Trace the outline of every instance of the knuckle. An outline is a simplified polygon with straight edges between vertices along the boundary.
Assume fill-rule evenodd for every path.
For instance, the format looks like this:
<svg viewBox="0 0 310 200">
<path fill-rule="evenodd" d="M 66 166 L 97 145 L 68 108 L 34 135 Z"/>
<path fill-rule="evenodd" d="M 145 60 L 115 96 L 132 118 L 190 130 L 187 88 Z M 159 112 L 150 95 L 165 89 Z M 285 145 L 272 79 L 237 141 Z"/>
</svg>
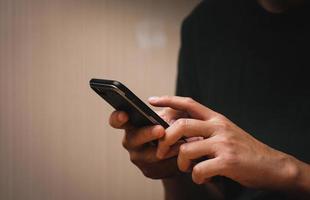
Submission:
<svg viewBox="0 0 310 200">
<path fill-rule="evenodd" d="M 226 136 L 222 136 L 219 141 L 219 146 L 218 146 L 221 152 L 221 154 L 220 158 L 224 168 L 230 168 L 233 166 L 237 165 L 239 162 L 238 154 L 237 145 L 231 135 L 224 135 Z"/>
<path fill-rule="evenodd" d="M 214 117 L 211 122 L 213 123 L 213 125 L 217 128 L 215 129 L 222 130 L 227 130 L 231 127 L 227 120 L 222 119 L 222 117 L 217 117 L 219 116 L 215 117 Z"/>
<path fill-rule="evenodd" d="M 229 137 L 225 135 L 226 136 L 222 136 L 219 141 L 222 146 L 230 146 L 231 142 Z"/>
<path fill-rule="evenodd" d="M 235 153 L 231 152 L 227 152 L 225 153 L 221 156 L 222 158 L 223 167 L 226 168 L 230 168 L 236 166 L 239 162 L 238 158 Z"/>
<path fill-rule="evenodd" d="M 230 126 L 229 123 L 228 123 L 224 121 L 219 121 L 216 126 L 219 128 L 217 129 L 224 130 L 229 130 Z"/>
<path fill-rule="evenodd" d="M 191 104 L 196 102 L 190 97 L 185 97 L 184 100 L 185 103 L 188 103 Z"/>
<path fill-rule="evenodd" d="M 184 145 L 184 144 L 180 146 L 179 150 L 179 154 L 183 156 L 183 157 L 187 157 L 186 156 L 189 152 L 190 150 L 188 145 Z"/>
<path fill-rule="evenodd" d="M 181 129 L 183 129 L 187 127 L 189 122 L 189 120 L 185 118 L 181 118 L 176 121 L 176 125 Z"/>
<path fill-rule="evenodd" d="M 216 118 L 221 121 L 227 121 L 228 119 L 223 115 L 219 113 L 217 113 L 215 117 Z"/>
<path fill-rule="evenodd" d="M 233 136 L 229 134 L 224 134 L 220 136 L 218 140 L 218 142 L 220 145 L 220 146 L 230 149 L 234 148 L 235 144 L 235 142 Z"/>
</svg>

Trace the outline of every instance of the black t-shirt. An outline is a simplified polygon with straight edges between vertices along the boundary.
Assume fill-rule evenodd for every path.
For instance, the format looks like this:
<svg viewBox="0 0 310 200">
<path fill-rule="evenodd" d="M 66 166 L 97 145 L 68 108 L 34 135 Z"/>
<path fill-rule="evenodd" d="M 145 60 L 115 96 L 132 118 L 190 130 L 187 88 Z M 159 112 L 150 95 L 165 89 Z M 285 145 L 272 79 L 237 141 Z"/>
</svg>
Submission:
<svg viewBox="0 0 310 200">
<path fill-rule="evenodd" d="M 223 114 L 262 142 L 276 149 L 287 153 L 305 162 L 310 163 L 310 75 L 307 70 L 310 66 L 310 56 L 309 52 L 310 44 L 310 8 L 308 0 L 302 7 L 293 9 L 281 14 L 272 14 L 267 12 L 254 0 L 209 0 L 201 3 L 184 21 L 182 27 L 182 44 L 180 52 L 177 85 L 177 95 L 190 97 L 218 112 Z M 264 191 L 251 190 L 240 187 L 237 189 L 233 184 L 226 187 L 228 199 L 233 199 L 233 195 L 239 199 L 266 199 L 271 198 L 268 192 Z"/>
</svg>

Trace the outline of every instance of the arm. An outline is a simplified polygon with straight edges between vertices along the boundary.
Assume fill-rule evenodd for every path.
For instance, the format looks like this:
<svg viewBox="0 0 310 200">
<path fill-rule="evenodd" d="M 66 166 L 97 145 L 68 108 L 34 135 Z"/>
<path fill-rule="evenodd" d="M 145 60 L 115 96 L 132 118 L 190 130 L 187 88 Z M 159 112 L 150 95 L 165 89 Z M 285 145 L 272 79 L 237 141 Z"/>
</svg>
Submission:
<svg viewBox="0 0 310 200">
<path fill-rule="evenodd" d="M 156 106 L 170 107 L 187 113 L 189 117 L 178 120 L 165 130 L 166 134 L 160 142 L 156 155 L 160 158 L 168 152 L 170 148 L 177 140 L 183 136 L 188 137 L 201 137 L 201 140 L 186 143 L 181 145 L 178 156 L 178 166 L 181 171 L 187 172 L 191 172 L 193 181 L 198 184 L 206 183 L 209 179 L 215 176 L 224 176 L 240 183 L 241 185 L 252 188 L 274 191 L 278 191 L 295 197 L 310 198 L 310 168 L 308 164 L 298 160 L 292 156 L 274 149 L 264 144 L 256 139 L 222 115 L 200 104 L 189 98 L 179 97 L 160 97 L 156 99 L 151 99 L 150 103 Z M 197 158 L 208 157 L 208 158 L 197 163 Z"/>
</svg>

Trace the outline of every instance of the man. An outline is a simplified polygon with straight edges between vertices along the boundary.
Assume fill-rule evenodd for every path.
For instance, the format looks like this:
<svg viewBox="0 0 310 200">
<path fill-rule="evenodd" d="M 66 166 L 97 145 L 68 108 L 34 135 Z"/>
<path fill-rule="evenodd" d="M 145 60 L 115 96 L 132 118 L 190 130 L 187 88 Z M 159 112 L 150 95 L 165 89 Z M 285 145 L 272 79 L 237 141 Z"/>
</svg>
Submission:
<svg viewBox="0 0 310 200">
<path fill-rule="evenodd" d="M 310 129 L 308 123 L 310 119 L 310 81 L 306 72 L 310 64 L 308 56 L 310 7 L 308 1 L 296 0 L 209 0 L 201 3 L 184 22 L 182 28 L 182 44 L 180 54 L 177 85 L 177 95 L 192 98 L 174 97 L 166 97 L 150 98 L 150 104 L 161 107 L 169 107 L 162 110 L 160 115 L 172 125 L 166 130 L 159 126 L 136 128 L 127 123 L 129 117 L 123 112 L 113 112 L 109 122 L 113 127 L 125 129 L 123 144 L 130 154 L 131 161 L 141 169 L 145 176 L 156 179 L 162 179 L 164 184 L 166 199 L 263 199 L 310 198 L 310 146 Z M 181 145 L 176 141 L 183 136 L 189 137 L 190 142 Z M 158 147 L 148 145 L 149 141 L 160 139 Z"/>
</svg>

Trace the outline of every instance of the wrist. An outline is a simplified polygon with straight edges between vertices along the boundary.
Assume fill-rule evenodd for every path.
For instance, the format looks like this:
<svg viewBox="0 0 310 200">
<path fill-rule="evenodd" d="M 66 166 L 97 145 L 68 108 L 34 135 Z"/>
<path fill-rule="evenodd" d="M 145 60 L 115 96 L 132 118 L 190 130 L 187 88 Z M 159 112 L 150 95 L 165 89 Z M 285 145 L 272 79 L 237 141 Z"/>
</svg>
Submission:
<svg viewBox="0 0 310 200">
<path fill-rule="evenodd" d="M 309 165 L 303 162 L 302 162 L 294 157 L 293 156 L 287 155 L 286 162 L 284 166 L 286 183 L 287 183 L 287 188 L 284 188 L 289 192 L 290 192 L 294 194 L 310 194 L 310 169 Z"/>
<path fill-rule="evenodd" d="M 302 193 L 310 195 L 310 168 L 309 164 L 303 162 L 295 158 L 294 161 L 295 164 L 298 172 L 296 175 L 295 181 L 296 189 L 298 192 L 302 192 Z"/>
<path fill-rule="evenodd" d="M 283 174 L 285 186 L 283 189 L 288 190 L 296 190 L 297 183 L 300 176 L 300 168 L 296 161 L 296 159 L 292 156 L 285 154 L 284 155 L 283 170 Z"/>
</svg>

